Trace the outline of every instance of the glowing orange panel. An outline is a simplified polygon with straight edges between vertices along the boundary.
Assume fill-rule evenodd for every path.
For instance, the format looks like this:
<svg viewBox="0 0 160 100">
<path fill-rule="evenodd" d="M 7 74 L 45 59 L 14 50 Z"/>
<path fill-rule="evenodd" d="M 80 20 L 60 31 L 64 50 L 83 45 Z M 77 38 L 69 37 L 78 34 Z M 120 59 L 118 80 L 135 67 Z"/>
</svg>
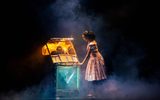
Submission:
<svg viewBox="0 0 160 100">
<path fill-rule="evenodd" d="M 72 43 L 73 38 L 51 38 L 42 48 L 42 55 L 51 55 L 51 56 L 53 63 L 66 62 L 78 62 L 77 56 L 75 50 L 75 49 Z"/>
</svg>

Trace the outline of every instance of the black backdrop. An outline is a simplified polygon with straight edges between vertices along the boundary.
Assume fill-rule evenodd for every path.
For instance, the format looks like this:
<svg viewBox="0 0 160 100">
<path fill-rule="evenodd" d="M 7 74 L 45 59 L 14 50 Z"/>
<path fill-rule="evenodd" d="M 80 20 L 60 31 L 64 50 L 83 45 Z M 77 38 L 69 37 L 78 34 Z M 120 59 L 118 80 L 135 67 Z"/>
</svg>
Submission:
<svg viewBox="0 0 160 100">
<path fill-rule="evenodd" d="M 51 3 L 55 3 L 55 0 L 24 0 L 22 1 L 16 0 L 10 1 L 5 2 L 5 6 L 3 8 L 2 20 L 1 41 L 1 57 L 0 76 L 1 82 L 0 89 L 2 93 L 11 89 L 20 90 L 29 85 L 38 84 L 41 80 L 47 73 L 47 69 L 42 68 L 45 64 L 40 56 L 36 56 L 42 51 L 39 51 L 33 58 L 28 55 L 32 54 L 42 46 L 50 36 L 48 36 L 47 31 L 43 25 L 39 24 L 38 13 Z M 104 15 L 102 16 L 108 20 L 111 25 L 107 30 L 119 30 L 125 38 L 125 39 L 132 40 L 138 45 L 142 46 L 145 49 L 146 55 L 141 64 L 138 68 L 139 72 L 139 76 L 147 80 L 153 80 L 151 79 L 159 80 L 160 76 L 159 71 L 160 70 L 159 65 L 159 58 L 160 54 L 159 51 L 159 47 L 158 26 L 156 25 L 158 21 L 157 15 L 158 11 L 155 4 L 146 1 L 144 2 L 138 0 L 133 2 L 132 0 L 128 1 L 123 0 L 101 1 L 93 0 L 89 0 L 82 3 L 84 11 L 89 12 L 94 12 L 95 14 L 99 14 Z M 124 8 L 123 7 L 124 13 L 120 14 L 119 10 L 124 4 L 128 7 Z M 32 67 L 36 64 L 36 65 L 40 67 Z M 111 67 L 110 72 L 114 71 Z"/>
</svg>

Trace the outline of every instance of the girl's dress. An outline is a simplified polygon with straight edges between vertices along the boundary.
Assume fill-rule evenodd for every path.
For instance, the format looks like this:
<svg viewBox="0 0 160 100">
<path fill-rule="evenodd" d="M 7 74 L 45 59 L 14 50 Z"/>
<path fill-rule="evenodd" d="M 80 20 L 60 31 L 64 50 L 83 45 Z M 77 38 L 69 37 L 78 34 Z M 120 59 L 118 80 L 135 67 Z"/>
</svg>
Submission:
<svg viewBox="0 0 160 100">
<path fill-rule="evenodd" d="M 98 47 L 96 41 L 91 41 L 93 42 L 88 43 L 87 48 L 87 50 L 90 49 L 90 53 L 88 63 L 86 69 L 85 76 L 85 80 L 92 81 L 106 79 L 105 69 L 104 60 L 102 56 L 98 50 Z"/>
</svg>

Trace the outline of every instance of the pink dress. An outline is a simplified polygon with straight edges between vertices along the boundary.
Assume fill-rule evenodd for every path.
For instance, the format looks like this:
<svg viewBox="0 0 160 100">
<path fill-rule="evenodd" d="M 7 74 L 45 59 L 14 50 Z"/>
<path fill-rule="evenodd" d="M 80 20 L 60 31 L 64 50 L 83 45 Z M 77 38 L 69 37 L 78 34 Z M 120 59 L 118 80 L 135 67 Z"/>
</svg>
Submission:
<svg viewBox="0 0 160 100">
<path fill-rule="evenodd" d="M 87 46 L 87 50 L 90 49 L 90 53 L 88 63 L 86 69 L 85 76 L 85 80 L 91 81 L 98 80 L 106 79 L 105 69 L 104 60 L 102 56 L 98 50 L 97 44 L 96 41 L 94 41 L 90 42 Z"/>
</svg>

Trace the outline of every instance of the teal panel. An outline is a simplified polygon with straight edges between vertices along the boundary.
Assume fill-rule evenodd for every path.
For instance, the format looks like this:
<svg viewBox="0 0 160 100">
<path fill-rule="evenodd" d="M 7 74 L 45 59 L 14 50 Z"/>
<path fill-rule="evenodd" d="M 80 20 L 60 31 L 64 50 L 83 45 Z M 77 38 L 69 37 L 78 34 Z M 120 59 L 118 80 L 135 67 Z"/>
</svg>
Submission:
<svg viewBox="0 0 160 100">
<path fill-rule="evenodd" d="M 57 73 L 56 71 L 57 76 L 56 83 L 56 87 L 57 89 L 68 90 L 72 90 L 79 89 L 79 67 L 77 66 L 57 66 Z"/>
</svg>

